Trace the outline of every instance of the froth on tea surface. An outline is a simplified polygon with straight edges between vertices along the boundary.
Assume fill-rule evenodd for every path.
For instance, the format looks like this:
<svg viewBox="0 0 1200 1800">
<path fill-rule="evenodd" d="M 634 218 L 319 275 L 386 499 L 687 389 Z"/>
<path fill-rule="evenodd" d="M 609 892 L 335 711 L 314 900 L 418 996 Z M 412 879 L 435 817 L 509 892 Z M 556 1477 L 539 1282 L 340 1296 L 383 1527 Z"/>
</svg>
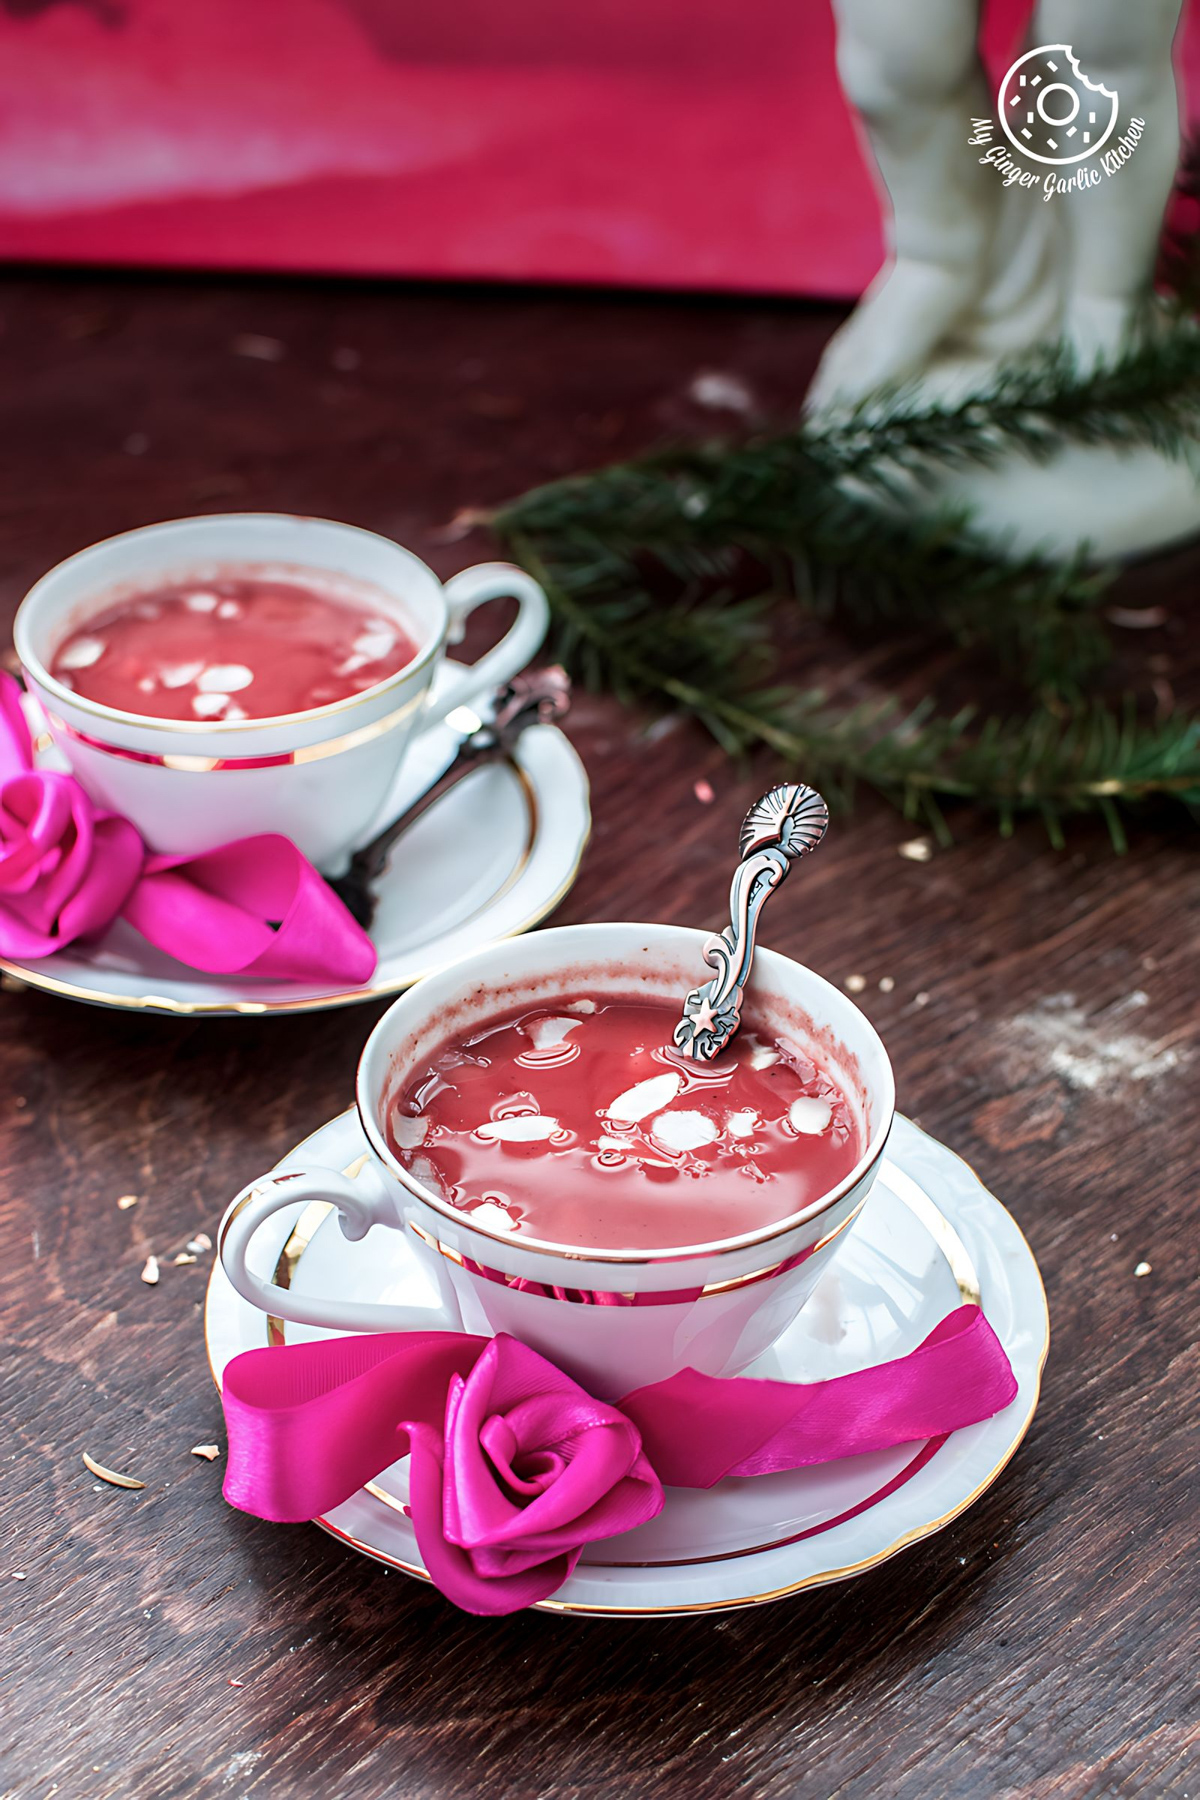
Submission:
<svg viewBox="0 0 1200 1800">
<path fill-rule="evenodd" d="M 124 597 L 87 618 L 57 649 L 50 668 L 55 678 L 82 696 L 127 712 L 175 720 L 218 721 L 267 718 L 310 710 L 361 692 L 407 666 L 417 649 L 380 594 L 372 606 L 373 590 L 354 583 L 353 596 L 314 580 L 275 578 L 247 571 L 210 582 L 175 583 Z"/>
<path fill-rule="evenodd" d="M 488 1228 L 589 1249 L 660 1249 L 716 1241 L 790 1218 L 831 1191 L 852 1171 L 862 1152 L 861 1133 L 846 1096 L 830 1076 L 795 1050 L 743 1030 L 713 1063 L 698 1065 L 670 1047 L 677 1010 L 664 1001 L 572 998 L 509 1012 L 438 1048 L 389 1107 L 387 1126 L 391 1149 L 418 1179 Z"/>
</svg>

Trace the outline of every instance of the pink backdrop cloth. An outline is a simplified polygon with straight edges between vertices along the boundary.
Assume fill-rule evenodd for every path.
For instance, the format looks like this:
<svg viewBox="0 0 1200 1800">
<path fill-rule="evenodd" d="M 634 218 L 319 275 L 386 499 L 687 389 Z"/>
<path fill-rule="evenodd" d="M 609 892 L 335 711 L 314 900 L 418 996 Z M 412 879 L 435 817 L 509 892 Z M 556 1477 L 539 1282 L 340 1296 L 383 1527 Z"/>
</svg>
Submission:
<svg viewBox="0 0 1200 1800">
<path fill-rule="evenodd" d="M 101 934 L 121 914 L 155 946 L 187 965 L 208 973 L 323 982 L 368 980 L 376 964 L 375 947 L 321 877 L 289 840 L 274 833 L 247 838 L 191 858 L 148 855 L 136 827 L 120 816 L 97 809 L 70 774 L 37 769 L 17 682 L 0 672 L 0 954 L 23 962 L 49 956 L 77 939 Z"/>
<path fill-rule="evenodd" d="M 550 0 L 463 0 L 442 8 L 379 0 L 216 0 L 188 8 L 172 0 L 45 0 L 0 12 L 0 254 L 19 259 L 514 278 L 848 296 L 859 293 L 879 265 L 883 240 L 873 172 L 836 79 L 830 1 L 756 0 L 732 8 L 725 0 L 600 0 L 569 8 Z M 985 8 L 984 48 L 994 74 L 1011 60 L 1030 9 L 1028 0 L 991 0 Z M 1180 57 L 1193 96 L 1198 33 L 1187 30 Z"/>
<path fill-rule="evenodd" d="M 992 1416 L 1012 1402 L 1018 1388 L 1006 1355 L 981 1310 L 964 1305 L 941 1322 L 915 1351 L 890 1363 L 813 1384 L 703 1376 L 692 1369 L 628 1395 L 613 1407 L 597 1400 L 547 1360 L 514 1339 L 435 1331 L 365 1335 L 242 1353 L 224 1369 L 223 1398 L 229 1441 L 225 1496 L 236 1507 L 272 1521 L 301 1521 L 325 1514 L 406 1453 L 411 1456 L 410 1508 L 418 1544 L 431 1578 L 459 1606 L 477 1613 L 507 1613 L 548 1596 L 568 1577 L 587 1543 L 632 1529 L 661 1510 L 665 1485 L 706 1488 L 729 1476 L 757 1476 L 933 1438 Z"/>
</svg>

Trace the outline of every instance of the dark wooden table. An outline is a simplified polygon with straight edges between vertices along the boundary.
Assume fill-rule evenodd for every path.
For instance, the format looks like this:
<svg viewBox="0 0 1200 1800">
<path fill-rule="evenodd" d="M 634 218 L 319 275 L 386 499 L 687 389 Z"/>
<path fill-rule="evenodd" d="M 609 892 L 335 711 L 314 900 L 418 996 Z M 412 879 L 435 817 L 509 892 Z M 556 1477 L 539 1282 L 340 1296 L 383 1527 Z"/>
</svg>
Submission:
<svg viewBox="0 0 1200 1800">
<path fill-rule="evenodd" d="M 347 1100 L 357 1051 L 378 1011 L 196 1023 L 91 1010 L 25 990 L 2 995 L 4 1440 L 0 1579 L 6 1694 L 0 1791 L 7 1800 L 194 1796 L 681 1800 L 845 1796 L 1183 1796 L 1200 1792 L 1196 1683 L 1197 1523 L 1197 841 L 1187 825 L 1154 826 L 1118 861 L 1098 828 L 1078 824 L 1057 856 L 1032 824 L 1007 843 L 966 819 L 956 848 L 921 866 L 896 853 L 912 828 L 868 801 L 805 874 L 804 902 L 772 914 L 768 937 L 836 979 L 864 976 L 863 1002 L 892 1047 L 903 1107 L 968 1157 L 1015 1213 L 1042 1261 L 1055 1329 L 1042 1406 L 1027 1442 L 996 1486 L 953 1526 L 861 1579 L 764 1609 L 685 1621 L 597 1623 L 534 1615 L 480 1623 L 306 1527 L 271 1527 L 225 1508 L 221 1471 L 188 1451 L 223 1434 L 200 1331 L 208 1258 L 177 1268 L 169 1259 L 240 1187 Z M 793 410 L 833 315 L 801 307 L 491 292 L 27 276 L 0 283 L 0 585 L 9 615 L 31 580 L 61 556 L 113 531 L 192 511 L 266 507 L 338 516 L 400 537 L 446 574 L 488 549 L 439 534 L 455 512 L 671 434 L 737 422 L 697 405 L 691 384 L 701 370 L 737 374 L 767 414 Z M 612 702 L 580 698 L 570 729 L 591 771 L 597 830 L 562 921 L 624 916 L 714 924 L 729 841 L 751 789 L 690 726 L 652 739 Z M 1196 553 L 1183 553 L 1129 577 L 1131 591 L 1168 609 L 1133 651 L 1196 703 Z M 897 653 L 809 629 L 798 649 L 839 694 L 867 693 Z M 82 1451 L 145 1479 L 144 1492 L 97 1491 Z M 905 664 L 914 695 L 946 672 L 918 648 Z M 138 1279 L 148 1252 L 165 1264 L 157 1288 Z M 704 807 L 692 787 L 704 775 L 717 797 Z"/>
</svg>

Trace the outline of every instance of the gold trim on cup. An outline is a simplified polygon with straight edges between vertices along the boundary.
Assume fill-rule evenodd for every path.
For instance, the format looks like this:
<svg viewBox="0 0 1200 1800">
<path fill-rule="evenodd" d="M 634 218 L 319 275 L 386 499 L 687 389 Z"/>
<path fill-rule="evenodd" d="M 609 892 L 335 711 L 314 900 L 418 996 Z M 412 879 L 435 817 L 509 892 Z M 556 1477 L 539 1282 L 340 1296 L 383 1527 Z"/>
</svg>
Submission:
<svg viewBox="0 0 1200 1800">
<path fill-rule="evenodd" d="M 46 714 L 54 732 L 98 752 L 124 760 L 179 772 L 198 773 L 245 771 L 282 766 L 306 765 L 358 747 L 384 735 L 412 716 L 425 702 L 426 694 L 424 690 L 400 707 L 370 724 L 339 736 L 289 751 L 242 757 L 215 757 L 181 753 L 155 753 L 106 742 L 81 731 L 53 712 Z"/>
<path fill-rule="evenodd" d="M 696 1290 L 690 1290 L 686 1304 L 716 1295 L 728 1293 L 778 1276 L 802 1265 L 833 1242 L 855 1222 L 865 1204 L 865 1199 L 831 1231 L 799 1255 L 799 1261 L 785 1259 L 741 1276 L 707 1284 Z M 577 1289 L 556 1293 L 538 1283 L 545 1291 L 539 1297 L 571 1304 L 587 1303 L 582 1296 L 600 1291 L 622 1301 L 635 1302 L 637 1297 L 633 1291 Z M 409 1229 L 430 1248 L 460 1267 L 466 1267 L 467 1260 L 460 1251 L 443 1243 L 411 1218 L 408 1222 Z M 487 1280 L 509 1287 L 524 1278 L 487 1268 L 470 1259 Z M 290 1238 L 281 1255 L 281 1266 L 295 1248 Z M 661 1298 L 655 1290 L 647 1290 L 651 1298 Z M 304 1223 L 303 1217 L 296 1228 L 299 1233 Z M 513 1240 L 519 1249 L 521 1242 Z"/>
</svg>

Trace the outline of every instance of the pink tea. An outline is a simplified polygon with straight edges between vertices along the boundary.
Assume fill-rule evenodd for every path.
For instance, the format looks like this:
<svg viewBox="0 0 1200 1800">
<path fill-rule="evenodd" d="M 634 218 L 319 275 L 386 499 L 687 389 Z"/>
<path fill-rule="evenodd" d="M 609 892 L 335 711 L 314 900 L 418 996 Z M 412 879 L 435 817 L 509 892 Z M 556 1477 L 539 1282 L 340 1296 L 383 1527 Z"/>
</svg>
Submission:
<svg viewBox="0 0 1200 1800">
<path fill-rule="evenodd" d="M 601 1249 L 660 1249 L 713 1241 L 753 1231 L 792 1216 L 834 1189 L 852 1170 L 862 1154 L 861 1131 L 844 1091 L 800 1052 L 743 1028 L 714 1063 L 698 1065 L 670 1047 L 677 1010 L 663 1002 L 575 997 L 507 1013 L 438 1048 L 389 1107 L 387 1131 L 394 1154 L 426 1185 L 488 1227 L 562 1244 Z"/>
<path fill-rule="evenodd" d="M 403 669 L 416 655 L 416 645 L 382 603 L 372 608 L 368 589 L 362 602 L 298 581 L 245 575 L 206 583 L 172 584 L 127 597 L 91 617 L 59 646 L 50 668 L 56 678 L 83 697 L 123 711 L 176 720 L 217 721 L 266 718 L 311 710 L 360 692 Z"/>
</svg>

